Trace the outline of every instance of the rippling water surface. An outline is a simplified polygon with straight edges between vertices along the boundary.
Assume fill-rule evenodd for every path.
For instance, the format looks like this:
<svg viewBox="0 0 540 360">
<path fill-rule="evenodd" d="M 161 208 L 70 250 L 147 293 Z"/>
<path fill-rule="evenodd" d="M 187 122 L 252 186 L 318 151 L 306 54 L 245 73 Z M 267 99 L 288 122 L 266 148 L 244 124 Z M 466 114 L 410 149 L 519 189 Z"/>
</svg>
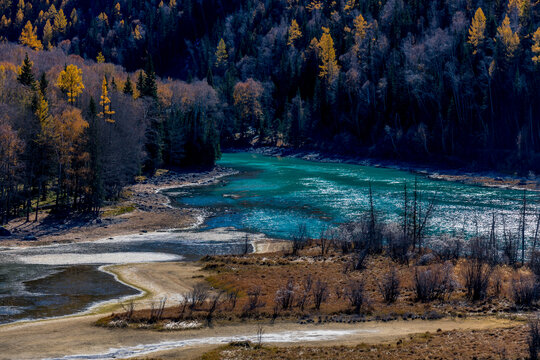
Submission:
<svg viewBox="0 0 540 360">
<path fill-rule="evenodd" d="M 306 224 L 311 234 L 316 237 L 324 227 L 359 218 L 368 208 L 368 187 L 371 182 L 375 206 L 380 216 L 396 220 L 402 212 L 404 183 L 412 190 L 416 175 L 408 172 L 390 169 L 343 164 L 310 162 L 291 158 L 276 158 L 244 153 L 223 154 L 220 164 L 240 170 L 239 174 L 225 178 L 216 185 L 167 190 L 173 205 L 202 208 L 208 216 L 199 230 L 161 232 L 117 237 L 95 242 L 55 245 L 41 247 L 0 249 L 0 323 L 70 314 L 84 310 L 94 303 L 135 294 L 135 290 L 117 282 L 108 274 L 98 271 L 99 265 L 115 263 L 197 259 L 206 254 L 237 253 L 241 251 L 244 233 L 239 230 L 281 238 L 289 238 L 301 224 Z M 436 207 L 429 231 L 432 235 L 442 231 L 455 232 L 465 230 L 468 234 L 487 229 L 493 210 L 499 214 L 497 226 L 500 230 L 504 214 L 508 229 L 516 230 L 522 192 L 514 190 L 471 186 L 450 182 L 430 180 L 419 175 L 418 182 L 424 208 L 428 200 L 436 197 Z M 530 194 L 529 202 L 534 203 L 536 195 Z M 533 221 L 532 211 L 528 218 L 529 222 Z"/>
</svg>

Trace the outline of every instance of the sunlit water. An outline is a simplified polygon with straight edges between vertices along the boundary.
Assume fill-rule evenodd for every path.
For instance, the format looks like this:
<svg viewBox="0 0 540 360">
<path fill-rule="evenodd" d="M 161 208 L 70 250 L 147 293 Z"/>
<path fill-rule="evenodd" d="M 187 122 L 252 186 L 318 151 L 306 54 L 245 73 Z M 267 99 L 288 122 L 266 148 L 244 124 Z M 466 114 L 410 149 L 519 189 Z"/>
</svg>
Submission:
<svg viewBox="0 0 540 360">
<path fill-rule="evenodd" d="M 322 229 L 343 222 L 359 219 L 369 208 L 369 184 L 371 183 L 375 208 L 380 217 L 396 221 L 403 214 L 404 186 L 407 185 L 410 201 L 416 178 L 422 207 L 426 210 L 428 202 L 435 198 L 435 207 L 429 229 L 430 233 L 448 232 L 453 233 L 465 230 L 468 234 L 485 231 L 489 228 L 493 210 L 497 212 L 497 228 L 502 229 L 503 214 L 508 230 L 516 231 L 523 195 L 522 191 L 466 185 L 460 183 L 434 180 L 409 172 L 392 169 L 345 164 L 311 162 L 293 158 L 278 158 L 246 153 L 224 154 L 220 164 L 240 170 L 240 174 L 230 177 L 218 184 L 202 188 L 195 188 L 172 191 L 178 204 L 213 209 L 214 214 L 204 222 L 208 228 L 230 226 L 286 239 L 297 230 L 299 224 L 306 224 L 312 236 L 317 236 Z M 536 201 L 536 193 L 529 193 L 528 203 Z M 529 223 L 534 221 L 532 208 L 527 217 Z M 533 232 L 533 225 L 528 230 Z"/>
<path fill-rule="evenodd" d="M 239 253 L 242 248 L 244 235 L 241 231 L 278 238 L 290 238 L 300 224 L 306 224 L 311 235 L 316 237 L 323 228 L 359 218 L 368 210 L 368 186 L 371 181 L 375 207 L 379 216 L 396 221 L 402 213 L 404 183 L 412 190 L 416 175 L 408 172 L 390 169 L 343 164 L 310 162 L 291 158 L 276 158 L 244 153 L 223 155 L 220 165 L 238 169 L 239 174 L 222 179 L 219 183 L 210 186 L 167 190 L 172 205 L 201 208 L 208 215 L 201 227 L 195 230 L 160 232 L 117 237 L 94 242 L 26 248 L 0 249 L 0 323 L 70 314 L 82 311 L 95 303 L 136 294 L 136 290 L 115 281 L 111 275 L 97 270 L 101 264 L 178 260 L 193 260 L 208 254 Z M 435 198 L 436 207 L 429 229 L 430 234 L 464 231 L 470 233 L 487 231 L 493 210 L 498 213 L 497 229 L 501 229 L 504 214 L 507 230 L 517 230 L 522 191 L 472 186 L 457 183 L 431 180 L 419 175 L 417 179 L 424 209 L 430 199 Z M 527 222 L 533 223 L 532 207 Z M 535 194 L 530 193 L 529 202 L 534 203 Z M 534 227 L 530 224 L 527 232 L 532 232 Z"/>
</svg>

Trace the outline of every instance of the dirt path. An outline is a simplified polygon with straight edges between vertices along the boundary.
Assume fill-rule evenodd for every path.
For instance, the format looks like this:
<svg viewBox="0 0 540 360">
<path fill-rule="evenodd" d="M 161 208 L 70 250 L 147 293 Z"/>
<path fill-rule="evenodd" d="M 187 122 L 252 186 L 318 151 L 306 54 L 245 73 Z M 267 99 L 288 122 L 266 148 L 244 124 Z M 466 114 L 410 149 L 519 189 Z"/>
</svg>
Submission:
<svg viewBox="0 0 540 360">
<path fill-rule="evenodd" d="M 52 358 L 85 354 L 90 355 L 105 354 L 103 358 L 118 358 L 149 355 L 165 358 L 193 358 L 218 345 L 245 338 L 254 340 L 258 325 L 247 323 L 228 325 L 217 325 L 211 329 L 175 331 L 157 331 L 141 329 L 114 329 L 97 327 L 92 324 L 105 313 L 118 309 L 118 303 L 100 308 L 96 314 L 0 326 L 0 359 L 29 359 Z M 296 323 L 277 323 L 273 325 L 265 323 L 263 342 L 285 345 L 309 342 L 313 344 L 340 344 L 375 343 L 393 340 L 415 333 L 434 332 L 438 330 L 500 328 L 514 325 L 519 323 L 508 320 L 486 317 L 455 320 L 447 319 L 428 321 L 417 320 L 413 321 L 375 322 L 352 324 L 301 325 Z M 131 264 L 111 266 L 107 269 L 114 272 L 122 280 L 143 290 L 145 294 L 135 302 L 137 307 L 147 306 L 150 301 L 156 301 L 166 296 L 171 302 L 194 285 L 198 281 L 202 281 L 204 273 L 196 263 L 170 263 Z"/>
</svg>

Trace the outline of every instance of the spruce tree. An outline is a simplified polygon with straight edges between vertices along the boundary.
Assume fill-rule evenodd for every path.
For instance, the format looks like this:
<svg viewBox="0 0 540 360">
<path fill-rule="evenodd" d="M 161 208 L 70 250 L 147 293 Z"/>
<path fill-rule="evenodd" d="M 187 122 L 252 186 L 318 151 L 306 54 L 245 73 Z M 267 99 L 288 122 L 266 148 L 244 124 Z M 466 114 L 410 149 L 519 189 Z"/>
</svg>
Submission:
<svg viewBox="0 0 540 360">
<path fill-rule="evenodd" d="M 32 70 L 33 65 L 31 61 L 30 61 L 27 53 L 26 52 L 25 58 L 22 65 L 21 64 L 20 72 L 17 78 L 18 81 L 25 86 L 35 88 L 35 79 Z"/>
<path fill-rule="evenodd" d="M 131 81 L 129 75 L 128 76 L 126 82 L 123 89 L 123 93 L 127 95 L 133 96 L 133 86 Z"/>
</svg>

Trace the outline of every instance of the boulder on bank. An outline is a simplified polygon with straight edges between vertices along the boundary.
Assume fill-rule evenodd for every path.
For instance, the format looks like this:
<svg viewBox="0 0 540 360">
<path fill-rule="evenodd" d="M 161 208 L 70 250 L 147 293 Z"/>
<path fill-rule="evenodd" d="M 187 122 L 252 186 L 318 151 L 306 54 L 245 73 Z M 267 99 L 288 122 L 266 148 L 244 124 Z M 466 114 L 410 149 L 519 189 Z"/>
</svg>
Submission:
<svg viewBox="0 0 540 360">
<path fill-rule="evenodd" d="M 23 240 L 26 241 L 36 241 L 37 239 L 37 237 L 33 235 L 28 235 L 24 236 Z"/>
<path fill-rule="evenodd" d="M 1 226 L 0 227 L 0 237 L 5 237 L 10 236 L 12 235 L 10 231 Z"/>
</svg>

